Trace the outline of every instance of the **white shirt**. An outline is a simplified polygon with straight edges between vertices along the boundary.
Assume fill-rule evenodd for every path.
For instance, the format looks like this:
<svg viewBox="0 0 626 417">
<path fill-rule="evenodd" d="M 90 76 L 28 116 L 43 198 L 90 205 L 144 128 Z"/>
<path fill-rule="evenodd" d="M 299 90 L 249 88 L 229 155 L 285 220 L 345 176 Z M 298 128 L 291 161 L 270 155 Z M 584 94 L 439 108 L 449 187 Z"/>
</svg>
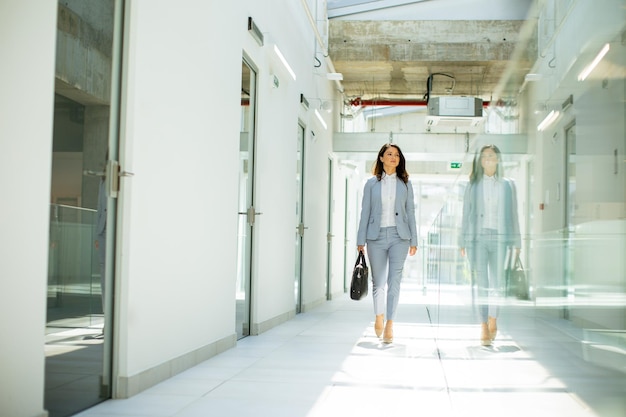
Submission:
<svg viewBox="0 0 626 417">
<path fill-rule="evenodd" d="M 395 204 L 397 181 L 397 177 L 396 173 L 389 175 L 383 172 L 381 180 L 382 215 L 381 220 L 381 227 L 396 227 L 395 208 Z"/>
<path fill-rule="evenodd" d="M 485 213 L 482 226 L 484 228 L 498 230 L 498 218 L 499 214 L 498 207 L 498 203 L 503 197 L 501 193 L 502 188 L 500 183 L 495 176 L 491 176 L 483 175 L 483 193 Z"/>
</svg>

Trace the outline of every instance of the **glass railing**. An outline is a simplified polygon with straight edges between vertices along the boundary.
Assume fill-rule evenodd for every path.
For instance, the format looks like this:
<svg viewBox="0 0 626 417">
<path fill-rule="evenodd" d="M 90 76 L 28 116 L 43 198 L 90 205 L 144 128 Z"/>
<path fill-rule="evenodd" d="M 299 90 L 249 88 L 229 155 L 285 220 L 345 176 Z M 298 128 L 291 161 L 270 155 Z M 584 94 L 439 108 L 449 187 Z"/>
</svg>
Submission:
<svg viewBox="0 0 626 417">
<path fill-rule="evenodd" d="M 50 209 L 50 240 L 47 297 L 48 301 L 48 327 L 69 328 L 88 327 L 102 322 L 102 310 L 99 265 L 95 245 L 95 230 L 96 210 L 55 204 L 51 204 Z"/>
<path fill-rule="evenodd" d="M 531 222 L 522 226 L 522 250 L 520 255 L 524 271 L 524 282 L 506 282 L 511 273 L 505 270 L 502 297 L 497 302 L 512 322 L 517 317 L 530 317 L 534 323 L 548 328 L 565 349 L 575 353 L 589 362 L 603 367 L 626 372 L 626 256 L 626 218 L 585 221 L 565 228 L 537 233 L 532 224 L 533 219 L 522 215 L 528 196 L 520 195 L 520 222 Z M 468 182 L 467 175 L 460 175 L 457 182 L 449 186 L 446 202 L 430 225 L 423 247 L 425 261 L 423 268 L 425 291 L 429 293 L 431 321 L 434 326 L 438 326 L 440 316 L 451 303 L 467 306 L 466 312 L 475 317 L 461 319 L 478 325 L 478 305 L 482 304 L 476 280 L 467 257 L 461 256 L 458 239 L 461 228 L 464 189 Z M 525 180 L 519 177 L 516 182 Z"/>
</svg>

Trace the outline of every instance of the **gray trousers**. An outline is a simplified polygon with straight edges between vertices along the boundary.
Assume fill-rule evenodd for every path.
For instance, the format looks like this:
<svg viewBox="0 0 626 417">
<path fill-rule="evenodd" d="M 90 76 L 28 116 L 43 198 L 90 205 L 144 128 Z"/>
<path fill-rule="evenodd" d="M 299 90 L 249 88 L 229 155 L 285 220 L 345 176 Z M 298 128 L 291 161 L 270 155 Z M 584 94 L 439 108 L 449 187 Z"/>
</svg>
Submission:
<svg viewBox="0 0 626 417">
<path fill-rule="evenodd" d="M 381 228 L 379 236 L 376 240 L 367 240 L 367 252 L 369 260 L 373 286 L 373 292 L 374 311 L 376 315 L 385 314 L 386 320 L 392 320 L 394 319 L 399 299 L 400 285 L 402 277 L 403 269 L 411 241 L 400 238 L 395 227 L 387 227 Z"/>
<path fill-rule="evenodd" d="M 476 280 L 477 288 L 479 314 L 482 322 L 487 322 L 489 316 L 497 318 L 499 313 L 499 306 L 504 298 L 504 268 L 507 251 L 507 245 L 497 231 L 489 229 L 483 229 L 477 238 L 472 247 L 467 248 L 471 267 Z"/>
<path fill-rule="evenodd" d="M 97 235 L 96 238 L 98 242 L 98 250 L 97 248 L 98 256 L 98 260 L 100 276 L 101 290 L 101 296 L 103 312 L 104 312 L 105 302 L 105 271 L 106 249 L 106 232 L 105 234 Z"/>
</svg>

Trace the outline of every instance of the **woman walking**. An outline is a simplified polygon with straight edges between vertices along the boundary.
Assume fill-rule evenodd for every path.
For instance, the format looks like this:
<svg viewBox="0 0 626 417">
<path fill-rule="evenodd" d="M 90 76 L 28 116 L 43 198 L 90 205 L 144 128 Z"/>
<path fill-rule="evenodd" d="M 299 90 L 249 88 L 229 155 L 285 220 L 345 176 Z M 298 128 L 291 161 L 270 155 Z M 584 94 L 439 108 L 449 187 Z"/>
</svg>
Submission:
<svg viewBox="0 0 626 417">
<path fill-rule="evenodd" d="M 400 285 L 404 264 L 408 253 L 412 256 L 417 252 L 417 237 L 413 188 L 406 170 L 406 161 L 399 147 L 393 144 L 384 144 L 380 150 L 372 172 L 374 176 L 368 180 L 364 186 L 360 220 L 357 235 L 357 249 L 362 252 L 366 246 L 372 275 L 375 319 L 374 330 L 379 338 L 382 334 L 384 343 L 393 343 L 393 322 L 399 299 Z"/>
<path fill-rule="evenodd" d="M 474 161 L 469 184 L 465 190 L 461 231 L 459 243 L 462 256 L 468 255 L 472 276 L 476 278 L 479 299 L 478 304 L 481 323 L 481 345 L 490 347 L 497 334 L 498 305 L 504 294 L 504 264 L 509 248 L 514 248 L 515 256 L 519 256 L 521 245 L 517 207 L 517 196 L 514 181 L 503 176 L 501 165 L 501 152 L 495 144 L 482 147 L 478 156 Z"/>
</svg>

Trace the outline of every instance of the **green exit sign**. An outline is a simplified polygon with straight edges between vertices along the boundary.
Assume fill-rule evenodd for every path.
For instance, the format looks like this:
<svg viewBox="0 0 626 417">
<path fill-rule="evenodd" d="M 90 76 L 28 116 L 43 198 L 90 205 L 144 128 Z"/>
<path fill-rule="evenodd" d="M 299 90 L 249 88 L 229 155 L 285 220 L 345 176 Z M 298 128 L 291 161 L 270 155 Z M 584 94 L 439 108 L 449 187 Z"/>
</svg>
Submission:
<svg viewBox="0 0 626 417">
<path fill-rule="evenodd" d="M 460 162 L 451 162 L 450 164 L 450 168 L 453 169 L 460 169 L 462 167 L 462 163 Z"/>
</svg>

